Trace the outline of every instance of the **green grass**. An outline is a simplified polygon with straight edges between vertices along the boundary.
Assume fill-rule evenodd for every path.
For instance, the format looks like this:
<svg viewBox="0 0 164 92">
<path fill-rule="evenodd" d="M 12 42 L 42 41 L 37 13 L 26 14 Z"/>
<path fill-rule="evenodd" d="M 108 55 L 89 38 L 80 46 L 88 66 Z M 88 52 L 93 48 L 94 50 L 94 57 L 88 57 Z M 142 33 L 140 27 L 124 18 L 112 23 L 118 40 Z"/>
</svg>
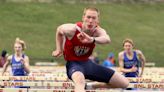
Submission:
<svg viewBox="0 0 164 92">
<path fill-rule="evenodd" d="M 39 60 L 42 61 L 56 60 L 57 61 L 63 63 L 63 58 L 56 59 L 51 57 L 51 53 L 55 47 L 55 30 L 60 24 L 67 23 L 73 23 L 81 20 L 82 12 L 83 12 L 83 8 L 91 5 L 82 4 L 73 5 L 71 4 L 52 4 L 30 3 L 1 3 L 0 6 L 0 50 L 7 49 L 9 53 L 13 53 L 12 46 L 14 41 L 16 37 L 19 37 L 27 42 L 27 47 L 26 53 L 31 59 L 31 64 L 34 64 L 34 62 Z M 128 37 L 133 39 L 135 43 L 136 48 L 142 50 L 148 62 L 156 62 L 157 66 L 164 66 L 163 60 L 164 54 L 164 30 L 163 32 L 164 26 L 163 27 L 164 21 L 164 4 L 153 5 L 139 4 L 134 5 L 126 4 L 98 4 L 96 5 L 92 5 L 98 7 L 101 12 L 101 26 L 106 29 L 110 36 L 113 43 L 107 45 L 101 46 L 103 45 L 97 45 L 96 50 L 101 54 L 99 56 L 101 60 L 105 59 L 109 52 L 114 52 L 116 58 L 117 60 L 117 54 L 122 50 L 122 40 Z"/>
</svg>

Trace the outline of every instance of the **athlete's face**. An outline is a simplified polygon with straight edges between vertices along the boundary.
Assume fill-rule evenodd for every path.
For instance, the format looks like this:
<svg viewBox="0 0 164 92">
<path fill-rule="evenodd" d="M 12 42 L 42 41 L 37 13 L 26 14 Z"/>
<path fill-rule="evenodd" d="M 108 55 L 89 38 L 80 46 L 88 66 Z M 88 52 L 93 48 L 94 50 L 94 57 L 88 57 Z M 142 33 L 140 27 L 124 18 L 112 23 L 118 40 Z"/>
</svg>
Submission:
<svg viewBox="0 0 164 92">
<path fill-rule="evenodd" d="M 125 42 L 124 45 L 124 50 L 127 52 L 131 52 L 133 48 L 133 45 L 131 43 L 127 42 Z"/>
<path fill-rule="evenodd" d="M 83 20 L 82 18 L 83 22 L 83 25 L 86 30 L 92 30 L 98 25 L 99 21 L 98 12 L 96 11 L 90 10 L 86 10 L 85 14 L 83 16 Z"/>
<path fill-rule="evenodd" d="M 15 53 L 21 53 L 23 49 L 21 44 L 17 43 L 15 43 L 14 46 Z"/>
</svg>

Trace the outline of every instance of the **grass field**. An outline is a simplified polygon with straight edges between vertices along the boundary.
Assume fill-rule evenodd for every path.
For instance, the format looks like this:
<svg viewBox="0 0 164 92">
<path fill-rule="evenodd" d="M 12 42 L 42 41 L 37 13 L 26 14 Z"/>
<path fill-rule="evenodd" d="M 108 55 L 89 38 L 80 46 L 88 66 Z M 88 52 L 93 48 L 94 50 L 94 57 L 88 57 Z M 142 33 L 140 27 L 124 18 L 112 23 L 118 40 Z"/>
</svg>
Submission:
<svg viewBox="0 0 164 92">
<path fill-rule="evenodd" d="M 44 61 L 55 60 L 59 62 L 64 63 L 63 58 L 56 59 L 51 57 L 51 53 L 55 47 L 55 30 L 60 24 L 67 23 L 74 23 L 81 20 L 83 8 L 91 5 L 83 4 L 78 4 L 74 5 L 70 4 L 52 4 L 30 3 L 0 3 L 0 50 L 7 49 L 9 53 L 13 53 L 12 46 L 14 41 L 16 37 L 19 37 L 27 42 L 27 47 L 26 53 L 31 59 L 31 64 L 34 64 L 35 61 Z M 164 66 L 163 60 L 164 56 L 164 15 L 164 4 L 153 5 L 139 4 L 135 5 L 125 4 L 99 4 L 90 6 L 95 6 L 101 10 L 101 26 L 105 28 L 109 34 L 111 38 L 112 42 L 111 44 L 102 46 L 103 45 L 97 45 L 96 51 L 100 52 L 99 58 L 102 60 L 106 58 L 109 52 L 114 52 L 116 59 L 118 52 L 122 50 L 122 40 L 128 37 L 133 39 L 135 43 L 137 49 L 140 49 L 145 55 L 148 62 L 156 62 L 157 66 Z"/>
</svg>

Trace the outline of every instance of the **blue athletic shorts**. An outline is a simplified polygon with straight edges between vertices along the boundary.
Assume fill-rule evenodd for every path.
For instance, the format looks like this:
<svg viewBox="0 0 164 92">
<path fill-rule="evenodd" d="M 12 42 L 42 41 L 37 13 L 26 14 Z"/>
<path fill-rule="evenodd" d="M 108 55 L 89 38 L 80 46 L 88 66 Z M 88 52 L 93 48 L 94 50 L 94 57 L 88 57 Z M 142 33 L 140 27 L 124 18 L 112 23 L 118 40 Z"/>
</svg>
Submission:
<svg viewBox="0 0 164 92">
<path fill-rule="evenodd" d="M 85 77 L 85 79 L 87 79 L 95 81 L 109 83 L 109 81 L 113 75 L 115 71 L 111 69 L 105 67 L 101 65 L 99 65 L 95 63 L 90 60 L 86 61 L 67 61 L 66 66 L 67 74 L 68 78 L 72 80 L 72 79 L 71 77 L 74 72 L 79 71 L 83 73 Z"/>
</svg>

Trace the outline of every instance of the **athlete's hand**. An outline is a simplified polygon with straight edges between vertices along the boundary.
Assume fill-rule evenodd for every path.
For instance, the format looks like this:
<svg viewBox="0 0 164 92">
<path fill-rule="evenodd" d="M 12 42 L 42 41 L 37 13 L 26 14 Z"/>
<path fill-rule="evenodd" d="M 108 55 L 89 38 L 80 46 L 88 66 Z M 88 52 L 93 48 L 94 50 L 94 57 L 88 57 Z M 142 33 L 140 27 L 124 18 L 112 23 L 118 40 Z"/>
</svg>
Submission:
<svg viewBox="0 0 164 92">
<path fill-rule="evenodd" d="M 143 73 L 142 70 L 138 77 L 142 77 Z"/>
<path fill-rule="evenodd" d="M 89 36 L 89 35 L 83 32 L 79 32 L 81 33 L 77 34 L 77 38 L 83 43 L 92 43 L 94 40 L 94 38 Z"/>
<path fill-rule="evenodd" d="M 136 72 L 137 71 L 137 67 L 135 66 L 134 65 L 131 69 L 132 72 Z"/>
<path fill-rule="evenodd" d="M 61 55 L 63 54 L 62 51 L 56 50 L 52 52 L 52 56 L 57 57 L 63 56 Z"/>
<path fill-rule="evenodd" d="M 142 77 L 141 73 L 138 77 Z"/>
<path fill-rule="evenodd" d="M 23 57 L 21 57 L 20 60 L 24 66 L 25 62 L 25 61 Z"/>
</svg>

